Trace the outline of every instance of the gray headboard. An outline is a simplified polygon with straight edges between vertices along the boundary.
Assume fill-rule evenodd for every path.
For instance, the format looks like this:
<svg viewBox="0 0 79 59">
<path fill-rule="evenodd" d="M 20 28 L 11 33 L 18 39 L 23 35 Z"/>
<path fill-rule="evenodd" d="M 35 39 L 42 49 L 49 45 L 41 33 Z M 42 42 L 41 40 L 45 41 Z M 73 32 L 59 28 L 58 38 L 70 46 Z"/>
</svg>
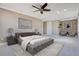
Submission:
<svg viewBox="0 0 79 59">
<path fill-rule="evenodd" d="M 18 38 L 19 38 L 19 36 L 25 37 L 26 36 L 39 35 L 34 32 L 23 32 L 21 33 L 15 33 L 15 37 Z"/>
</svg>

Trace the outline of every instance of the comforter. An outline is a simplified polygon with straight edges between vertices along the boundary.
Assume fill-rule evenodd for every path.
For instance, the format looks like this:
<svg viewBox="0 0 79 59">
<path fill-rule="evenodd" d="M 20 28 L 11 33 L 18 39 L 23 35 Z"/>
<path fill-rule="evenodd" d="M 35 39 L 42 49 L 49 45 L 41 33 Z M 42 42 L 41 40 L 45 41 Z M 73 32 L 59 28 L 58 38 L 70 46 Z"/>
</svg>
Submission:
<svg viewBox="0 0 79 59">
<path fill-rule="evenodd" d="M 25 49 L 29 46 L 33 48 L 34 48 L 41 45 L 41 44 L 45 44 L 44 43 L 49 41 L 53 39 L 48 38 L 50 37 L 43 36 L 33 35 L 35 36 L 24 37 L 20 38 L 23 40 L 21 44 L 21 48 L 22 46 L 23 50 L 27 50 Z"/>
</svg>

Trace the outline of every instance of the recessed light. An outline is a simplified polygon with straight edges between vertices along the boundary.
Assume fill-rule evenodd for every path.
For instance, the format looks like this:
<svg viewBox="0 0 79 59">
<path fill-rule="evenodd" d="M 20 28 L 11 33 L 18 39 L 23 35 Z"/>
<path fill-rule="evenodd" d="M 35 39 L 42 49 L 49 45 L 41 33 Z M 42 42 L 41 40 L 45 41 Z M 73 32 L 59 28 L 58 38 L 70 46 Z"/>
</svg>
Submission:
<svg viewBox="0 0 79 59">
<path fill-rule="evenodd" d="M 57 14 L 60 14 L 59 10 L 58 12 L 57 10 Z"/>
<path fill-rule="evenodd" d="M 64 11 L 67 11 L 67 9 L 64 9 Z"/>
</svg>

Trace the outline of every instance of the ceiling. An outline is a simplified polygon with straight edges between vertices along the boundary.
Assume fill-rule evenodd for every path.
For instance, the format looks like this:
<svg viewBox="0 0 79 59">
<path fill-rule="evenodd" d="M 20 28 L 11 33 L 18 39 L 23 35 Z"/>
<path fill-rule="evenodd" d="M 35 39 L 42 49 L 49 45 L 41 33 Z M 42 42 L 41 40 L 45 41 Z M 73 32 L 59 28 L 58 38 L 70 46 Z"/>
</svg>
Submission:
<svg viewBox="0 0 79 59">
<path fill-rule="evenodd" d="M 58 20 L 62 20 L 65 19 L 63 20 L 67 19 L 66 20 L 70 19 L 75 18 L 77 17 L 78 13 L 79 4 L 75 3 L 48 3 L 47 9 L 48 8 L 52 10 L 49 12 L 45 12 L 42 14 L 41 15 L 39 11 L 37 12 L 32 12 L 38 9 L 33 8 L 32 5 L 38 6 L 38 7 L 44 3 L 0 3 L 0 7 L 6 9 L 13 11 L 18 12 L 22 14 L 23 14 L 34 17 L 38 18 L 44 21 Z"/>
</svg>

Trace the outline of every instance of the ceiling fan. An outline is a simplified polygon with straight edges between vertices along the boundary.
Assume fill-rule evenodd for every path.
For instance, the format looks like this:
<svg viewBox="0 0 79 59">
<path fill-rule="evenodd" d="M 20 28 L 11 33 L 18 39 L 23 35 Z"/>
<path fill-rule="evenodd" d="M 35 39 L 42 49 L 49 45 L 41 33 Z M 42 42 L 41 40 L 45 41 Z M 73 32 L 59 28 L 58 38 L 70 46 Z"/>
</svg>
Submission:
<svg viewBox="0 0 79 59">
<path fill-rule="evenodd" d="M 41 14 L 43 14 L 43 11 L 52 11 L 49 9 L 45 9 L 48 4 L 49 3 L 44 3 L 44 4 L 40 6 L 40 8 L 33 5 L 31 6 L 33 7 L 37 9 L 38 10 L 36 10 L 33 12 L 40 11 Z"/>
</svg>

